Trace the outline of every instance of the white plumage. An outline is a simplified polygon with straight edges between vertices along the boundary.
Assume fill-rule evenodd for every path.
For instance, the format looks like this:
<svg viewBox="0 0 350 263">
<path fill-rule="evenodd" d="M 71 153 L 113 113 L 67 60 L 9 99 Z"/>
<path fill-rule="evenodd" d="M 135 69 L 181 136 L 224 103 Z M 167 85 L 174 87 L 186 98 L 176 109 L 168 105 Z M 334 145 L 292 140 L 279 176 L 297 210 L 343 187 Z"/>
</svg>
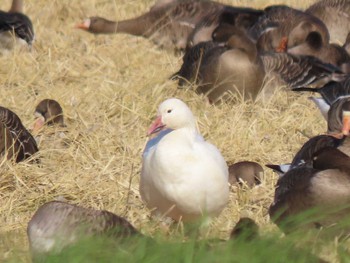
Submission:
<svg viewBox="0 0 350 263">
<path fill-rule="evenodd" d="M 213 145 L 205 141 L 201 135 L 197 132 L 195 119 L 191 111 L 183 101 L 173 98 L 165 101 L 159 106 L 157 119 L 152 125 L 147 133 L 151 134 L 159 132 L 156 137 L 148 141 L 143 154 L 143 164 L 140 185 L 140 192 L 142 198 L 149 208 L 161 214 L 164 214 L 176 220 L 191 221 L 199 219 L 203 216 L 217 216 L 227 204 L 229 195 L 228 180 L 228 168 L 226 162 L 217 148 Z"/>
</svg>

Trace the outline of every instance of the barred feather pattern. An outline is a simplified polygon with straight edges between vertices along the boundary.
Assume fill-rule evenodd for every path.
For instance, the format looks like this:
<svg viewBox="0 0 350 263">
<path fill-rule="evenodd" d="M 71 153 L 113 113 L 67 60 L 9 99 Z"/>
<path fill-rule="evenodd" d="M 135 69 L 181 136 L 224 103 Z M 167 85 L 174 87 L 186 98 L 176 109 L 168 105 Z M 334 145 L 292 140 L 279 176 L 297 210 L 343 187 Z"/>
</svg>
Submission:
<svg viewBox="0 0 350 263">
<path fill-rule="evenodd" d="M 0 106 L 0 123 L 2 123 L 6 129 L 8 129 L 14 142 L 14 146 L 16 162 L 22 161 L 28 158 L 38 151 L 38 148 L 35 140 L 33 137 L 26 129 L 23 125 L 19 117 L 13 112 L 6 108 Z"/>
<path fill-rule="evenodd" d="M 261 56 L 262 61 L 266 72 L 271 72 L 276 74 L 289 86 L 295 88 L 307 86 L 321 80 L 331 80 L 333 73 L 337 73 L 341 74 L 338 68 L 330 64 L 326 64 L 315 58 L 311 56 L 294 56 L 290 54 L 284 53 L 269 53 Z"/>
</svg>

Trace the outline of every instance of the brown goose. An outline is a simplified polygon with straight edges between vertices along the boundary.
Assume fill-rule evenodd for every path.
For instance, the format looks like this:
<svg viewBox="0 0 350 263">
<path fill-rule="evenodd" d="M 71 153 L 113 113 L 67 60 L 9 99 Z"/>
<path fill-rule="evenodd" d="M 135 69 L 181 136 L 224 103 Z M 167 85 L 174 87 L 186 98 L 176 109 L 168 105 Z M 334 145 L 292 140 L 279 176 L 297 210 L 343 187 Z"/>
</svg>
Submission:
<svg viewBox="0 0 350 263">
<path fill-rule="evenodd" d="M 14 159 L 17 163 L 22 161 L 30 157 L 38 151 L 38 148 L 35 140 L 32 135 L 28 132 L 17 115 L 13 112 L 6 108 L 0 106 L 0 111 L 1 137 L 6 140 L 1 142 L 1 149 L 6 155 L 8 159 Z"/>
<path fill-rule="evenodd" d="M 46 123 L 49 125 L 57 124 L 63 127 L 64 126 L 64 122 L 63 111 L 60 105 L 57 101 L 49 99 L 44 99 L 37 105 L 34 114 L 37 118 L 37 119 L 34 125 L 33 132 L 36 132 L 41 129 L 44 124 Z"/>
<path fill-rule="evenodd" d="M 137 36 L 142 36 L 146 38 L 150 38 L 155 44 L 161 47 L 168 48 L 174 47 L 178 49 L 185 49 L 186 47 L 188 38 L 195 27 L 205 16 L 218 14 L 224 7 L 224 5 L 210 1 L 191 1 L 193 0 L 179 1 L 174 0 L 172 1 L 160 2 L 150 9 L 150 11 L 138 17 L 131 19 L 115 22 L 99 17 L 91 17 L 87 19 L 81 24 L 77 25 L 77 27 L 96 34 L 101 33 L 125 33 Z"/>
<path fill-rule="evenodd" d="M 143 236 L 127 220 L 110 212 L 103 210 L 96 210 L 91 208 L 87 208 L 58 201 L 53 201 L 44 204 L 37 210 L 31 219 L 28 224 L 27 231 L 31 252 L 34 259 L 42 258 L 49 253 L 58 253 L 64 248 L 78 242 L 82 238 L 105 235 L 116 238 L 124 238 L 132 236 Z"/>
<path fill-rule="evenodd" d="M 310 32 L 306 38 L 305 42 L 291 48 L 287 47 L 287 52 L 294 55 L 307 55 L 316 57 L 322 61 L 326 63 L 330 63 L 334 65 L 339 67 L 344 73 L 350 73 L 349 69 L 350 67 L 350 56 L 347 52 L 342 46 L 335 44 L 331 44 L 322 42 L 322 36 L 317 32 Z"/>
<path fill-rule="evenodd" d="M 217 102 L 221 100 L 225 100 L 230 98 L 232 94 L 238 94 L 246 99 L 255 99 L 260 91 L 265 74 L 254 43 L 241 31 L 237 29 L 235 33 L 230 38 L 224 47 L 218 46 L 208 51 L 202 59 L 198 73 L 199 77 L 197 92 L 206 94 L 211 102 Z"/>
<path fill-rule="evenodd" d="M 11 8 L 9 12 L 1 11 L 0 9 L 0 47 L 4 49 L 12 49 L 17 43 L 22 46 L 24 45 L 31 47 L 34 40 L 34 31 L 32 23 L 28 16 L 27 16 L 22 13 L 23 7 L 23 0 L 13 0 Z M 14 42 L 13 34 L 14 32 L 15 38 L 16 42 Z"/>
<path fill-rule="evenodd" d="M 313 156 L 313 160 L 310 166 L 306 164 L 291 170 L 286 173 L 277 182 L 274 201 L 269 209 L 269 213 L 272 220 L 286 233 L 296 230 L 302 226 L 318 226 L 327 227 L 344 219 L 350 210 L 348 206 L 344 208 L 350 199 L 350 157 L 346 155 L 337 149 L 331 147 L 324 148 Z M 305 213 L 302 221 L 298 221 L 297 216 L 306 212 L 311 212 L 307 217 Z"/>
<path fill-rule="evenodd" d="M 331 80 L 339 80 L 344 78 L 344 74 L 336 67 L 332 65 L 324 63 L 314 57 L 308 56 L 296 56 L 286 53 L 264 53 L 259 55 L 255 44 L 247 37 L 245 33 L 232 26 L 217 28 L 214 32 L 214 38 L 220 41 L 230 37 L 225 45 L 209 42 L 203 42 L 193 47 L 186 52 L 183 59 L 183 64 L 180 70 L 176 75 L 180 78 L 179 85 L 183 85 L 185 81 L 198 83 L 197 92 L 206 94 L 211 102 L 215 102 L 228 98 L 227 93 L 244 95 L 244 99 L 255 98 L 261 89 L 263 80 L 266 72 L 268 78 L 276 80 L 277 84 L 267 86 L 262 90 L 263 96 L 267 97 L 271 96 L 277 86 L 286 85 L 291 87 L 318 86 Z"/>
<path fill-rule="evenodd" d="M 281 39 L 284 37 L 288 37 L 288 47 L 294 47 L 304 42 L 310 32 L 317 32 L 320 34 L 323 43 L 329 43 L 329 34 L 327 29 L 323 22 L 317 18 L 309 14 L 302 12 L 302 11 L 285 6 L 278 5 L 268 7 L 264 10 L 265 14 L 259 18 L 257 22 L 249 31 L 250 36 L 257 41 L 257 46 L 259 51 L 274 51 L 279 47 Z"/>
<path fill-rule="evenodd" d="M 234 184 L 238 183 L 241 184 L 245 184 L 250 187 L 260 184 L 264 173 L 263 169 L 260 164 L 256 163 L 257 162 L 246 161 L 242 161 L 229 166 L 229 182 L 230 184 Z"/>
<path fill-rule="evenodd" d="M 306 12 L 315 16 L 322 20 L 329 30 L 331 43 L 332 42 L 344 43 L 346 35 L 350 32 L 350 2 L 347 0 L 320 0 L 315 3 L 308 8 Z"/>
</svg>

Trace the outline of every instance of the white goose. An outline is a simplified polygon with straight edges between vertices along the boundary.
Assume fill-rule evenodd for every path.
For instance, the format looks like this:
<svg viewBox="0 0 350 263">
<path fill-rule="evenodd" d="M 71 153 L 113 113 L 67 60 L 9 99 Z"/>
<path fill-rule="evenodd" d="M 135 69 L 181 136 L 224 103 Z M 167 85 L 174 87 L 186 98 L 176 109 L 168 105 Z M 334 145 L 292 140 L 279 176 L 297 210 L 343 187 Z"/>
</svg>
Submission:
<svg viewBox="0 0 350 263">
<path fill-rule="evenodd" d="M 205 141 L 203 137 L 197 131 L 195 118 L 186 104 L 179 99 L 171 98 L 160 104 L 158 111 L 158 116 L 148 131 L 148 135 L 159 133 L 156 137 L 148 141 L 143 154 L 143 164 L 140 183 L 140 190 L 141 196 L 148 208 L 153 209 L 153 211 L 170 217 L 177 221 L 181 220 L 185 222 L 198 220 L 203 216 L 217 216 L 227 204 L 229 195 L 228 178 L 228 167 L 219 150 L 213 145 Z"/>
</svg>

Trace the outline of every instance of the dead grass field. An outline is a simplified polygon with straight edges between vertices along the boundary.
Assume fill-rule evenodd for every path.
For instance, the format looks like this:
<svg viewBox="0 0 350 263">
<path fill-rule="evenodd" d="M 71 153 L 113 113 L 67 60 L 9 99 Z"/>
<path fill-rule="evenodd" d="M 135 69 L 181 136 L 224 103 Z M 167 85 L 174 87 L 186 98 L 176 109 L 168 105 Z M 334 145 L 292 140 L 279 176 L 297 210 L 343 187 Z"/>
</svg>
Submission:
<svg viewBox="0 0 350 263">
<path fill-rule="evenodd" d="M 98 15 L 116 20 L 133 17 L 148 10 L 154 1 L 98 0 L 75 1 L 67 0 L 26 0 L 25 11 L 32 19 L 37 37 L 32 53 L 16 51 L 0 56 L 0 105 L 15 111 L 27 128 L 31 128 L 34 120 L 33 112 L 37 103 L 46 97 L 59 101 L 64 111 L 67 129 L 44 128 L 39 140 L 41 166 L 36 166 L 25 162 L 14 165 L 7 161 L 0 162 L 0 237 L 0 260 L 11 257 L 15 245 L 28 251 L 25 233 L 27 223 L 35 210 L 43 203 L 62 196 L 70 202 L 89 207 L 108 210 L 125 217 L 142 232 L 151 235 L 158 231 L 171 238 L 178 230 L 163 228 L 158 220 L 153 220 L 140 199 L 138 188 L 141 165 L 141 154 L 147 139 L 146 131 L 156 113 L 159 103 L 169 97 L 177 97 L 187 102 L 197 117 L 199 128 L 205 138 L 216 145 L 229 163 L 244 160 L 256 161 L 261 164 L 289 162 L 308 137 L 323 133 L 326 129 L 326 123 L 313 104 L 308 100 L 306 95 L 298 96 L 290 92 L 281 91 L 268 103 L 248 103 L 209 105 L 203 97 L 190 90 L 179 90 L 174 82 L 167 78 L 181 66 L 181 57 L 168 50 L 159 50 L 148 40 L 126 35 L 105 35 L 95 36 L 74 28 L 75 24 L 87 16 Z M 230 231 L 241 215 L 253 218 L 264 230 L 275 227 L 268 220 L 267 209 L 272 201 L 276 176 L 266 168 L 263 186 L 250 190 L 232 189 L 229 205 L 214 222 L 209 236 L 227 238 Z M 245 1 L 225 1 L 233 5 L 261 8 L 281 1 Z M 284 4 L 304 8 L 314 1 L 283 1 Z M 1 9 L 9 9 L 11 0 L 1 1 Z M 28 257 L 22 256 L 21 261 L 28 262 Z"/>
</svg>

